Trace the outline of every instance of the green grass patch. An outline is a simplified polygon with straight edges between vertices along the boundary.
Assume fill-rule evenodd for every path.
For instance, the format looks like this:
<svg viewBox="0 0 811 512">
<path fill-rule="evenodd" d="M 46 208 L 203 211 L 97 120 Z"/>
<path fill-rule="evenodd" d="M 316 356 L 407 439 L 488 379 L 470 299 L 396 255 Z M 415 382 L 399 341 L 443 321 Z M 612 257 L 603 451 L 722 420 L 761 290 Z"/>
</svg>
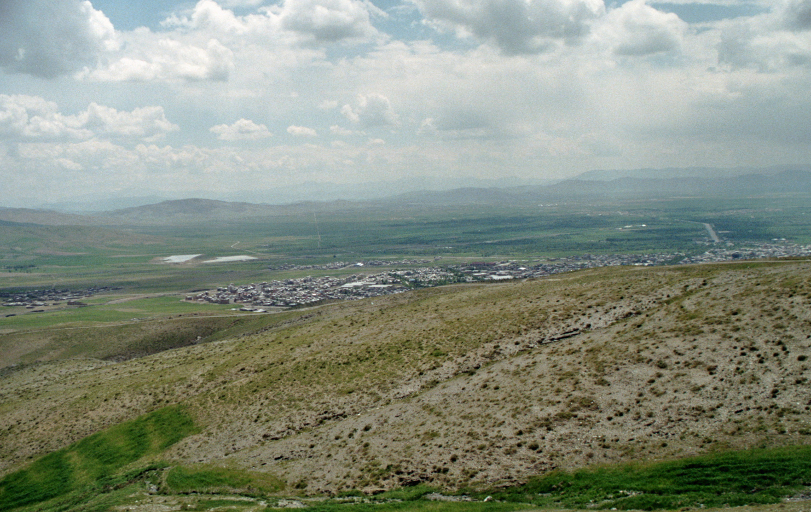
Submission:
<svg viewBox="0 0 811 512">
<path fill-rule="evenodd" d="M 554 472 L 531 480 L 523 486 L 493 494 L 499 500 L 529 503 L 542 507 L 587 508 L 630 510 L 676 509 L 683 507 L 719 507 L 777 503 L 783 498 L 811 485 L 811 446 L 796 446 L 783 448 L 721 453 L 674 461 L 645 464 L 629 464 L 585 469 L 573 472 Z"/>
<path fill-rule="evenodd" d="M 202 304 L 182 301 L 180 295 L 146 298 L 110 304 L 108 297 L 97 297 L 84 301 L 92 305 L 85 307 L 65 307 L 34 314 L 20 314 L 14 317 L 4 319 L 4 327 L 17 330 L 28 329 L 37 329 L 61 326 L 79 326 L 100 325 L 112 323 L 127 323 L 135 319 L 149 319 L 165 317 L 172 315 L 209 314 L 239 314 L 231 311 L 233 305 Z"/>
<path fill-rule="evenodd" d="M 148 456 L 155 456 L 196 430 L 192 419 L 183 407 L 173 406 L 160 409 L 136 419 L 115 426 L 87 437 L 67 447 L 42 457 L 26 468 L 10 474 L 0 480 L 0 510 L 9 510 L 26 505 L 43 502 L 73 492 L 80 492 L 84 489 L 117 485 L 121 479 L 120 471 L 126 466 Z"/>
<path fill-rule="evenodd" d="M 165 479 L 166 493 L 186 493 L 190 492 L 215 493 L 266 494 L 275 493 L 284 489 L 285 485 L 283 481 L 271 474 L 251 472 L 227 468 L 201 465 L 202 466 L 180 466 L 172 468 L 167 474 Z"/>
</svg>

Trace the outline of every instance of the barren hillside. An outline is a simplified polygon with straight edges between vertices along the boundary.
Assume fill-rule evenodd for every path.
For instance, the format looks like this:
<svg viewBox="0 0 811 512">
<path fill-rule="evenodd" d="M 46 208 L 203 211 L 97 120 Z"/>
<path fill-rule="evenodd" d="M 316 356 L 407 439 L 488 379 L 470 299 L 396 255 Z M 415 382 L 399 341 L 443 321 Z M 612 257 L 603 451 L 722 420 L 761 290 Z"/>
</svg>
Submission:
<svg viewBox="0 0 811 512">
<path fill-rule="evenodd" d="M 642 458 L 661 458 L 694 454 L 716 449 L 811 442 L 811 387 L 808 383 L 811 352 L 811 262 L 788 261 L 671 268 L 607 268 L 524 282 L 436 288 L 385 298 L 315 308 L 260 332 L 222 341 L 198 344 L 122 362 L 70 358 L 6 370 L 0 376 L 0 469 L 4 474 L 39 456 L 101 429 L 168 404 L 186 403 L 202 430 L 172 447 L 165 457 L 176 462 L 221 464 L 269 473 L 286 482 L 288 488 L 316 492 L 356 488 L 370 490 L 422 482 L 453 488 L 514 482 L 552 468 Z"/>
</svg>

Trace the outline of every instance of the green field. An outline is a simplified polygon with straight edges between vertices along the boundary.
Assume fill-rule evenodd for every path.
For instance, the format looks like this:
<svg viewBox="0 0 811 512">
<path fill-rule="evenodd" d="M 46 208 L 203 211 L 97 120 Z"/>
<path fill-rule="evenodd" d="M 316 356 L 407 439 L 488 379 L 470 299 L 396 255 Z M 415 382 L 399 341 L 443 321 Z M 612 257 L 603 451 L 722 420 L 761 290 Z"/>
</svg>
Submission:
<svg viewBox="0 0 811 512">
<path fill-rule="evenodd" d="M 534 204 L 498 205 L 401 205 L 394 207 L 333 203 L 314 204 L 310 209 L 295 208 L 290 213 L 240 221 L 99 227 L 63 226 L 0 225 L 0 291 L 33 287 L 74 287 L 104 284 L 133 291 L 191 290 L 236 282 L 275 279 L 280 276 L 266 269 L 281 263 L 312 264 L 369 259 L 442 258 L 445 262 L 512 258 L 539 259 L 579 254 L 698 253 L 707 247 L 695 242 L 708 239 L 703 223 L 713 224 L 724 240 L 734 243 L 762 243 L 777 239 L 803 244 L 811 243 L 811 208 L 802 198 L 763 198 L 734 199 L 672 199 L 542 205 Z M 159 258 L 180 254 L 202 254 L 202 259 L 245 254 L 259 258 L 251 262 L 171 265 L 159 263 Z"/>
</svg>

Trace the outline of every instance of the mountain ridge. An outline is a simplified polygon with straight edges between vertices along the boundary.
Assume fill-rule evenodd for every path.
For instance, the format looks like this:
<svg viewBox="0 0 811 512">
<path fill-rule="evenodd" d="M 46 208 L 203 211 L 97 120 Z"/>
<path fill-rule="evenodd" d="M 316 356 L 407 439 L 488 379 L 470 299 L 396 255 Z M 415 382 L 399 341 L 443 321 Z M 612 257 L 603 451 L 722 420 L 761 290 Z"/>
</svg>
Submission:
<svg viewBox="0 0 811 512">
<path fill-rule="evenodd" d="M 704 197 L 735 198 L 778 194 L 794 196 L 811 194 L 811 172 L 800 169 L 779 169 L 770 174 L 748 174 L 720 177 L 649 177 L 621 176 L 609 180 L 585 179 L 590 173 L 549 185 L 496 188 L 465 187 L 438 191 L 424 190 L 393 195 L 383 198 L 355 201 L 336 198 L 328 201 L 301 201 L 284 204 L 257 203 L 198 198 L 173 199 L 151 204 L 89 214 L 74 214 L 48 210 L 9 208 L 0 208 L 0 220 L 47 225 L 159 225 L 238 220 L 245 218 L 258 218 L 295 213 L 345 208 L 349 209 L 427 206 L 442 206 L 509 203 L 530 205 L 539 202 L 558 203 L 572 201 L 624 200 L 681 197 Z"/>
</svg>

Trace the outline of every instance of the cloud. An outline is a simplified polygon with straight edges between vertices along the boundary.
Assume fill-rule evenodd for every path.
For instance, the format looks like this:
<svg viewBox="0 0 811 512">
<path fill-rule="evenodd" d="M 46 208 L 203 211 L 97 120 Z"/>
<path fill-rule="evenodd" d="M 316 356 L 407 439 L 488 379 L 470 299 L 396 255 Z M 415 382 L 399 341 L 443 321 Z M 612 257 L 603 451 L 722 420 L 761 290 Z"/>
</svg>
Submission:
<svg viewBox="0 0 811 512">
<path fill-rule="evenodd" d="M 461 112 L 451 112 L 437 119 L 431 117 L 424 119 L 421 123 L 417 133 L 424 136 L 437 136 L 448 139 L 468 139 L 485 138 L 493 136 L 493 130 L 489 120 L 483 118 L 479 113 L 471 111 Z"/>
<path fill-rule="evenodd" d="M 330 128 L 330 134 L 338 136 L 350 136 L 356 133 L 352 130 L 347 129 L 337 125 L 331 125 Z"/>
<path fill-rule="evenodd" d="M 56 103 L 47 101 L 39 97 L 20 95 L 0 95 L 0 137 L 12 139 L 56 139 L 67 138 L 78 139 L 87 138 L 92 135 L 90 131 L 81 128 L 81 124 L 77 119 L 62 115 L 59 111 Z"/>
<path fill-rule="evenodd" d="M 367 127 L 389 126 L 398 124 L 397 116 L 392 109 L 389 99 L 385 96 L 380 94 L 371 94 L 369 95 L 358 95 L 357 99 L 357 103 L 354 107 L 348 104 L 344 105 L 341 109 L 341 113 L 349 120 L 354 123 Z"/>
<path fill-rule="evenodd" d="M 170 132 L 176 131 L 180 128 L 166 119 L 163 107 L 153 106 L 137 108 L 130 112 L 118 111 L 113 108 L 91 103 L 86 111 L 78 116 L 82 123 L 83 127 L 92 130 L 98 135 L 144 139 L 148 140 L 158 138 Z"/>
<path fill-rule="evenodd" d="M 811 30 L 811 0 L 787 0 L 783 6 L 782 15 L 785 26 L 790 30 L 801 31 Z"/>
<path fill-rule="evenodd" d="M 720 33 L 716 47 L 718 54 L 718 62 L 732 69 L 753 68 L 763 72 L 783 72 L 791 67 L 811 68 L 811 38 L 808 33 L 811 29 L 811 0 L 789 0 L 768 13 L 747 18 L 737 19 L 720 26 Z"/>
<path fill-rule="evenodd" d="M 317 42 L 333 42 L 350 39 L 365 39 L 377 33 L 371 22 L 371 16 L 386 16 L 384 12 L 373 5 L 370 1 L 354 0 L 285 0 L 281 8 L 278 12 L 278 18 L 283 28 L 300 34 Z"/>
<path fill-rule="evenodd" d="M 56 103 L 47 101 L 39 97 L 22 95 L 0 95 L 0 137 L 21 140 L 82 140 L 95 137 L 130 138 L 149 140 L 159 138 L 180 128 L 167 120 L 162 107 L 156 106 L 137 108 L 130 112 L 122 111 L 93 103 L 88 106 L 87 110 L 75 115 L 65 115 L 60 112 Z"/>
<path fill-rule="evenodd" d="M 516 55 L 546 51 L 556 41 L 576 42 L 589 32 L 589 22 L 603 15 L 605 9 L 603 0 L 413 0 L 428 21 L 438 28 L 451 28 L 461 35 L 471 35 L 484 40 L 491 41 L 506 54 Z"/>
<path fill-rule="evenodd" d="M 79 70 L 84 66 L 93 65 L 101 53 L 118 48 L 118 43 L 113 25 L 102 12 L 94 9 L 90 1 L 70 0 L 51 1 L 47 0 L 4 0 L 0 5 L 0 66 L 12 72 L 24 73 L 44 78 L 52 78 Z"/>
<path fill-rule="evenodd" d="M 189 18 L 172 17 L 163 23 L 169 26 L 173 25 L 184 26 L 195 29 L 211 30 L 220 33 L 228 33 L 238 35 L 244 35 L 250 32 L 267 32 L 269 20 L 265 15 L 255 15 L 248 18 L 237 17 L 231 10 L 225 9 L 213 0 L 200 0 L 193 9 Z"/>
<path fill-rule="evenodd" d="M 69 159 L 65 158 L 59 158 L 55 160 L 61 168 L 72 171 L 80 171 L 84 169 L 82 165 Z"/>
<path fill-rule="evenodd" d="M 199 81 L 204 80 L 225 81 L 234 67 L 234 53 L 214 38 L 209 39 L 204 47 L 169 38 L 160 38 L 145 29 L 140 29 L 129 35 L 133 44 L 128 45 L 128 52 L 104 66 L 94 69 L 85 69 L 78 77 L 94 80 L 119 82 L 124 81 L 183 80 Z"/>
<path fill-rule="evenodd" d="M 316 137 L 317 135 L 316 130 L 307 127 L 290 125 L 287 129 L 287 132 L 292 135 L 300 137 Z"/>
<path fill-rule="evenodd" d="M 256 7 L 262 5 L 264 2 L 264 0 L 220 0 L 220 2 L 224 7 L 229 8 L 235 8 Z"/>
<path fill-rule="evenodd" d="M 676 51 L 680 48 L 682 39 L 688 25 L 675 14 L 662 12 L 647 5 L 645 0 L 631 0 L 618 8 L 610 10 L 596 31 L 595 37 L 608 43 L 615 54 L 629 56 L 641 56 Z"/>
<path fill-rule="evenodd" d="M 211 127 L 210 131 L 218 135 L 218 139 L 227 141 L 248 140 L 256 140 L 273 136 L 272 135 L 265 124 L 257 124 L 250 120 L 242 118 L 231 125 L 222 124 Z"/>
<path fill-rule="evenodd" d="M 187 17 L 174 16 L 165 21 L 166 26 L 177 26 L 211 31 L 226 36 L 249 37 L 254 43 L 265 45 L 284 38 L 287 33 L 295 35 L 299 42 L 314 43 L 331 43 L 349 40 L 365 40 L 379 33 L 371 23 L 372 16 L 385 17 L 385 12 L 377 8 L 369 0 L 284 0 L 281 4 L 261 9 L 255 13 L 245 16 L 239 16 L 212 0 L 200 0 Z"/>
</svg>

